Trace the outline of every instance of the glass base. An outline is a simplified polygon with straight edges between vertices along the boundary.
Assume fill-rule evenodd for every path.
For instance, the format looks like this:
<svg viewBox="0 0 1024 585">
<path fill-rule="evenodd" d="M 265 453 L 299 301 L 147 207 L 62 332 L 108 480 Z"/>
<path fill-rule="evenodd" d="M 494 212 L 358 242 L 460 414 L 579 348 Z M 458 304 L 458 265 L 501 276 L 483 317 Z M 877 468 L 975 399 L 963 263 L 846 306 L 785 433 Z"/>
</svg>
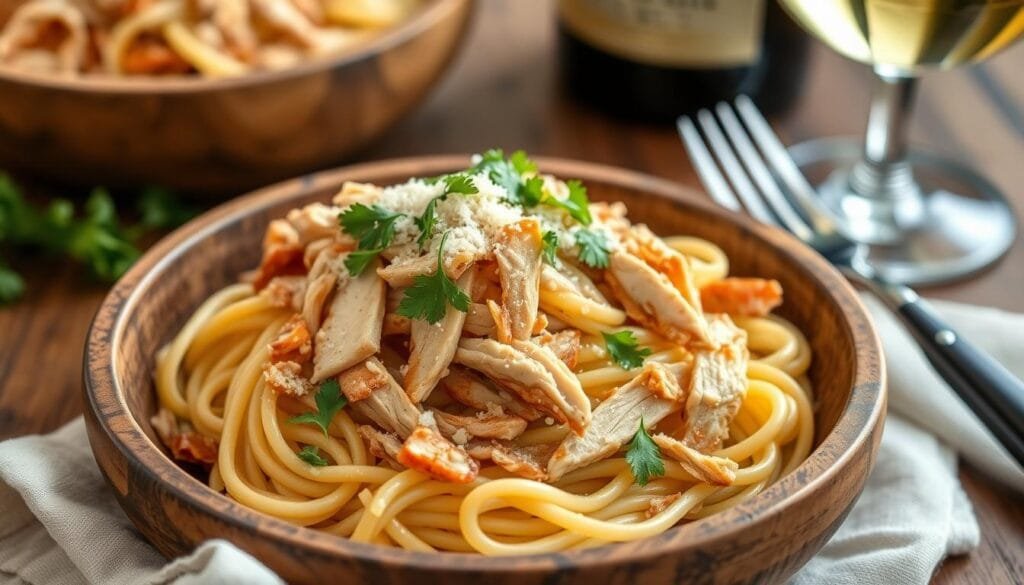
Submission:
<svg viewBox="0 0 1024 585">
<path fill-rule="evenodd" d="M 973 274 L 998 260 L 1012 244 L 1016 230 L 1016 219 L 1005 198 L 996 187 L 972 170 L 957 162 L 926 154 L 911 154 L 909 161 L 920 191 L 902 227 L 889 243 L 881 244 L 869 237 L 873 211 L 864 210 L 864 198 L 849 192 L 847 179 L 850 169 L 861 159 L 862 141 L 850 138 L 829 138 L 809 141 L 790 147 L 789 151 L 798 166 L 828 204 L 843 232 L 849 237 L 868 246 L 865 259 L 880 275 L 893 282 L 915 285 L 934 284 L 955 280 Z M 899 215 L 901 205 L 897 204 L 893 213 Z M 891 213 L 890 209 L 882 208 L 880 214 Z"/>
</svg>

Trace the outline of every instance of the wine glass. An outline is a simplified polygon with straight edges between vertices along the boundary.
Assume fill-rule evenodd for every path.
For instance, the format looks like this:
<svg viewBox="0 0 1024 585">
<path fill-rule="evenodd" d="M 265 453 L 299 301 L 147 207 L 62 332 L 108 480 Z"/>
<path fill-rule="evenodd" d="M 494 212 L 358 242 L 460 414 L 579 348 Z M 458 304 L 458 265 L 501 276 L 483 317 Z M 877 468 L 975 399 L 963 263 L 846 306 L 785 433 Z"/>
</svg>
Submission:
<svg viewBox="0 0 1024 585">
<path fill-rule="evenodd" d="M 916 73 L 923 67 L 949 68 L 985 59 L 1012 44 L 1024 31 L 1024 0 L 779 0 L 807 31 L 845 56 L 872 65 L 877 76 L 864 143 L 841 139 L 818 139 L 792 147 L 791 153 L 803 170 L 826 169 L 828 177 L 815 186 L 847 237 L 868 245 L 868 262 L 883 276 L 892 281 L 913 284 L 937 283 L 968 275 L 996 261 L 1012 244 L 1017 223 L 1004 197 L 990 182 L 963 164 L 931 155 L 907 152 L 906 133 L 917 82 Z"/>
</svg>

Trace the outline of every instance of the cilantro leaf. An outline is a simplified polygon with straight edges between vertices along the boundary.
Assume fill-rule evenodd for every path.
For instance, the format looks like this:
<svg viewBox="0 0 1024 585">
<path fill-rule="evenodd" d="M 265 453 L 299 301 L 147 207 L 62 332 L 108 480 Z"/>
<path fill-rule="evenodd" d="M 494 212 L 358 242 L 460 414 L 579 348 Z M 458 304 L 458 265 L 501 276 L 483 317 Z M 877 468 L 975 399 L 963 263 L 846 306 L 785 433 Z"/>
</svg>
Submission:
<svg viewBox="0 0 1024 585">
<path fill-rule="evenodd" d="M 471 176 L 464 173 L 449 175 L 444 178 L 446 189 L 444 196 L 451 194 L 457 194 L 468 195 L 477 194 L 479 191 L 474 182 Z"/>
<path fill-rule="evenodd" d="M 509 162 L 519 175 L 536 173 L 538 169 L 537 165 L 533 161 L 529 159 L 524 150 L 516 150 L 509 158 Z"/>
<path fill-rule="evenodd" d="M 535 173 L 537 169 L 536 165 L 529 159 L 524 151 L 520 150 L 515 152 L 507 160 L 502 149 L 491 149 L 481 155 L 480 160 L 468 172 L 472 174 L 486 172 L 491 181 L 505 190 L 510 203 L 527 207 L 539 204 L 543 197 L 543 180 L 538 177 L 531 177 L 524 179 L 523 175 Z"/>
<path fill-rule="evenodd" d="M 354 277 L 360 275 L 369 265 L 383 250 L 383 248 L 370 250 L 359 250 L 350 252 L 344 260 L 344 264 L 350 274 Z"/>
<path fill-rule="evenodd" d="M 624 330 L 616 333 L 601 332 L 608 351 L 613 361 L 623 369 L 628 370 L 634 369 L 643 365 L 644 359 L 652 353 L 651 348 L 638 348 L 638 341 L 631 330 Z"/>
<path fill-rule="evenodd" d="M 329 426 L 335 415 L 348 404 L 347 397 L 341 394 L 339 382 L 335 379 L 329 379 L 321 384 L 315 397 L 317 412 L 308 412 L 291 417 L 287 422 L 298 424 L 316 424 L 322 431 L 327 436 Z"/>
<path fill-rule="evenodd" d="M 576 244 L 579 250 L 579 257 L 582 262 L 587 265 L 594 268 L 607 268 L 609 264 L 609 253 L 608 242 L 606 236 L 602 232 L 580 229 L 575 232 Z"/>
<path fill-rule="evenodd" d="M 445 273 L 443 263 L 443 249 L 450 232 L 445 232 L 438 249 L 437 268 L 436 272 L 430 275 L 416 275 L 413 285 L 407 288 L 397 310 L 397 314 L 413 319 L 422 319 L 434 324 L 442 320 L 449 304 L 458 310 L 464 312 L 468 312 L 471 300 L 468 295 L 460 289 Z"/>
<path fill-rule="evenodd" d="M 589 208 L 589 201 L 586 188 L 579 180 L 571 180 L 566 183 L 569 190 L 569 194 L 566 200 L 561 200 L 551 197 L 545 199 L 545 203 L 564 209 L 568 214 L 584 226 L 589 226 L 592 222 L 592 217 Z"/>
<path fill-rule="evenodd" d="M 0 264 L 0 305 L 10 303 L 18 299 L 23 294 L 25 285 L 21 276 L 12 270 Z"/>
<path fill-rule="evenodd" d="M 318 467 L 327 466 L 328 462 L 323 457 L 319 455 L 319 451 L 317 447 L 310 445 L 305 445 L 297 454 L 300 459 L 310 465 Z"/>
<path fill-rule="evenodd" d="M 421 250 L 432 235 L 436 219 L 436 204 L 445 196 L 441 196 L 433 199 L 428 203 L 422 215 L 418 217 L 414 220 L 421 233 L 416 239 L 418 245 Z"/>
<path fill-rule="evenodd" d="M 558 262 L 557 254 L 558 244 L 558 234 L 553 231 L 546 231 L 542 237 L 542 251 L 544 260 L 550 265 L 557 266 Z"/>
<path fill-rule="evenodd" d="M 379 249 L 386 248 L 391 242 L 394 237 L 394 223 L 405 214 L 403 214 L 387 210 L 375 204 L 370 206 L 360 203 L 356 203 L 340 214 L 339 220 L 344 231 L 359 239 L 359 249 L 364 250 Z"/>
<path fill-rule="evenodd" d="M 639 427 L 629 445 L 625 458 L 631 469 L 635 482 L 641 486 L 645 486 L 651 478 L 664 475 L 665 469 L 659 446 L 651 438 L 647 431 L 641 418 Z"/>
</svg>

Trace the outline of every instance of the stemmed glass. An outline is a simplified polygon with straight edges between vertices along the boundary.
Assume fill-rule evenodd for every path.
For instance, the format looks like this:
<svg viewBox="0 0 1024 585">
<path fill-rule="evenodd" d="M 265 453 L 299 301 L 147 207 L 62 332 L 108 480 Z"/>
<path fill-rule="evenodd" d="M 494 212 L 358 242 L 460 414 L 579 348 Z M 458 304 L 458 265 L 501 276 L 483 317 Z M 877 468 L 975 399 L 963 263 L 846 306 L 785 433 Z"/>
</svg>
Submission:
<svg viewBox="0 0 1024 585">
<path fill-rule="evenodd" d="M 818 139 L 792 147 L 791 153 L 803 170 L 826 169 L 827 177 L 815 186 L 848 238 L 870 245 L 867 260 L 887 280 L 912 284 L 936 283 L 968 275 L 996 261 L 1011 246 L 1017 224 L 1004 196 L 986 179 L 960 162 L 907 151 L 906 134 L 920 69 L 929 66 L 944 69 L 985 59 L 1012 44 L 1024 31 L 1024 0 L 779 0 L 806 30 L 845 56 L 872 65 L 877 79 L 863 144 L 844 139 Z"/>
</svg>

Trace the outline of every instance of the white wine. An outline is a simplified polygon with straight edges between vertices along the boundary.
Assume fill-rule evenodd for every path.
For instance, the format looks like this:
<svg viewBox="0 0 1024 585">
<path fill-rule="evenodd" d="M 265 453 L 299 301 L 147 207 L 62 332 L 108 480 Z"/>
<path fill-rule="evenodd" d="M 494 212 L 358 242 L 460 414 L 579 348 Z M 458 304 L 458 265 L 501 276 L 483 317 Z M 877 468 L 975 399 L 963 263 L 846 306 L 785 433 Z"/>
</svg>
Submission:
<svg viewBox="0 0 1024 585">
<path fill-rule="evenodd" d="M 853 59 L 871 64 L 888 66 L 904 72 L 911 72 L 920 67 L 929 66 L 945 69 L 987 58 L 1013 43 L 1024 31 L 1024 0 L 781 0 L 782 5 L 810 32 L 839 52 Z"/>
</svg>

